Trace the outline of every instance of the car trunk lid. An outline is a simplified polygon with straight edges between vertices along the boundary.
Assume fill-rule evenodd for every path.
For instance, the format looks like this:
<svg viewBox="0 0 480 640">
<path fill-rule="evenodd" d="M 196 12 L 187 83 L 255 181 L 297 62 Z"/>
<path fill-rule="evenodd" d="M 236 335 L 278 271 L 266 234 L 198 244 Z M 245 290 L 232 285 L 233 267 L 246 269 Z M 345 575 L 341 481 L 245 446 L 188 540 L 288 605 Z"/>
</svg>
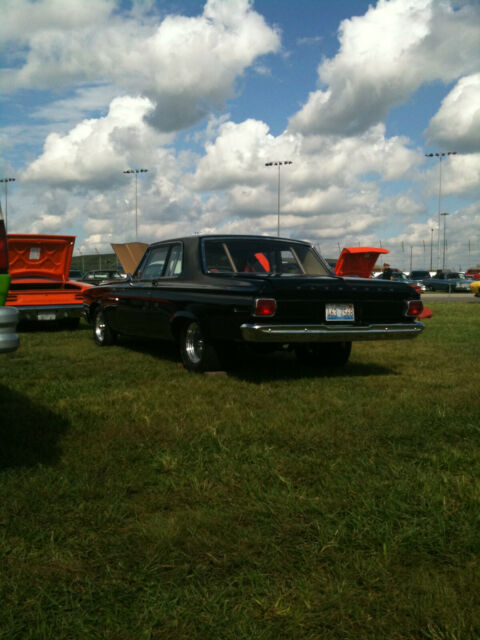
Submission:
<svg viewBox="0 0 480 640">
<path fill-rule="evenodd" d="M 354 321 L 365 323 L 374 321 L 387 322 L 399 322 L 405 319 L 406 301 L 421 297 L 408 285 L 398 282 L 383 280 L 378 281 L 354 277 L 348 278 L 335 278 L 319 276 L 293 278 L 292 277 L 268 277 L 268 285 L 261 291 L 264 297 L 272 296 L 277 302 L 276 322 L 325 322 L 327 315 L 327 309 L 332 309 L 332 305 L 346 309 L 345 305 L 354 304 Z"/>
<path fill-rule="evenodd" d="M 75 236 L 53 235 L 13 234 L 8 234 L 9 263 L 12 280 L 26 278 L 43 278 L 65 283 L 68 278 L 75 240 Z"/>
<path fill-rule="evenodd" d="M 337 275 L 344 276 L 354 275 L 366 278 L 370 277 L 379 255 L 389 253 L 387 249 L 372 247 L 352 247 L 350 248 L 344 248 L 335 266 L 334 270 Z"/>
</svg>

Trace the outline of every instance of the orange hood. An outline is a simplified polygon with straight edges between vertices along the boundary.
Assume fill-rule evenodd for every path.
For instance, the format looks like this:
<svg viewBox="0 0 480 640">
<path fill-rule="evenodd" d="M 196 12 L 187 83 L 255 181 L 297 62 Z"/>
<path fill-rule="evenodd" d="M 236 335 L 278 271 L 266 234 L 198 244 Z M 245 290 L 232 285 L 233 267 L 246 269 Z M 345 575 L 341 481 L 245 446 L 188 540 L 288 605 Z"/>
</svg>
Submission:
<svg viewBox="0 0 480 640">
<path fill-rule="evenodd" d="M 68 278 L 75 240 L 75 236 L 19 234 L 8 234 L 8 244 L 10 273 L 12 278 L 40 277 L 66 282 Z"/>
</svg>

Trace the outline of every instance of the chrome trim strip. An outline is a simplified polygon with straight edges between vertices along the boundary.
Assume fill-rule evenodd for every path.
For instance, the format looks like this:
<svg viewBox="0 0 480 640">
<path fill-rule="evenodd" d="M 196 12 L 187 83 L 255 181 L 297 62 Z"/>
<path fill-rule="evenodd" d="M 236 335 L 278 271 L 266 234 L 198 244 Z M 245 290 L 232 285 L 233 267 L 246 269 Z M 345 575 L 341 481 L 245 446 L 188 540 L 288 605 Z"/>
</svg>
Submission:
<svg viewBox="0 0 480 640">
<path fill-rule="evenodd" d="M 323 324 L 315 325 L 282 325 L 251 323 L 242 324 L 240 328 L 243 339 L 248 342 L 282 342 L 286 343 L 309 342 L 329 342 L 401 339 L 414 338 L 423 331 L 424 325 L 418 321 L 414 323 L 376 324 L 366 325 L 327 325 Z"/>
</svg>

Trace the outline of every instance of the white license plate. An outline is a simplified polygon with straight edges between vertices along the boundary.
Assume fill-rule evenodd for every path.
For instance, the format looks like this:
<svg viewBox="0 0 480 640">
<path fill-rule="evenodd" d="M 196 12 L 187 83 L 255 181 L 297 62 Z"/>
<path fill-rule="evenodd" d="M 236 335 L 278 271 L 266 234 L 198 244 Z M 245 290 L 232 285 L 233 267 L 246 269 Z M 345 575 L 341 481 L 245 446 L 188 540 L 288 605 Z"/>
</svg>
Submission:
<svg viewBox="0 0 480 640">
<path fill-rule="evenodd" d="M 40 321 L 48 321 L 55 320 L 56 316 L 55 312 L 39 312 L 37 315 L 37 319 Z"/>
<path fill-rule="evenodd" d="M 326 316 L 325 316 L 327 321 L 354 321 L 354 305 L 350 303 L 338 303 L 336 304 L 326 304 L 325 308 Z"/>
</svg>

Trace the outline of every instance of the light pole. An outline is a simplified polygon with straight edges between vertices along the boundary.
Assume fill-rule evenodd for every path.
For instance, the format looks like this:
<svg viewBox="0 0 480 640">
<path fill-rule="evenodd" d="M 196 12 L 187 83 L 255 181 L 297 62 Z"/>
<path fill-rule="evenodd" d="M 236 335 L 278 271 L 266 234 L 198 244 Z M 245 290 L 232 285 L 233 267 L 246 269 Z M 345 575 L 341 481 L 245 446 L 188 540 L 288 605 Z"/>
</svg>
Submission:
<svg viewBox="0 0 480 640">
<path fill-rule="evenodd" d="M 125 174 L 135 174 L 135 236 L 136 242 L 138 239 L 138 174 L 148 172 L 148 169 L 130 169 L 122 172 Z"/>
<path fill-rule="evenodd" d="M 431 252 L 430 259 L 430 271 L 434 270 L 433 269 L 433 242 L 434 228 L 432 228 L 430 229 L 431 233 L 431 249 L 430 254 Z"/>
<path fill-rule="evenodd" d="M 277 236 L 280 236 L 280 169 L 282 165 L 290 165 L 294 163 L 291 161 L 275 161 L 266 163 L 265 164 L 266 167 L 273 166 L 278 166 L 278 179 L 277 200 Z"/>
<path fill-rule="evenodd" d="M 5 185 L 5 228 L 7 232 L 8 230 L 8 200 L 7 198 L 8 188 L 7 186 L 9 182 L 15 182 L 16 178 L 2 178 L 4 179 L 0 179 L 0 183 L 4 183 Z"/>
<path fill-rule="evenodd" d="M 438 207 L 438 235 L 437 258 L 437 269 L 441 268 L 440 267 L 440 229 L 441 225 L 442 193 L 442 161 L 445 156 L 457 155 L 457 151 L 449 151 L 447 152 L 433 153 L 425 154 L 425 157 L 433 158 L 438 156 L 439 160 L 439 184 Z"/>
<path fill-rule="evenodd" d="M 440 215 L 444 217 L 443 234 L 443 253 L 442 270 L 445 270 L 446 258 L 446 217 L 450 214 L 446 212 L 440 213 L 442 214 Z"/>
</svg>

